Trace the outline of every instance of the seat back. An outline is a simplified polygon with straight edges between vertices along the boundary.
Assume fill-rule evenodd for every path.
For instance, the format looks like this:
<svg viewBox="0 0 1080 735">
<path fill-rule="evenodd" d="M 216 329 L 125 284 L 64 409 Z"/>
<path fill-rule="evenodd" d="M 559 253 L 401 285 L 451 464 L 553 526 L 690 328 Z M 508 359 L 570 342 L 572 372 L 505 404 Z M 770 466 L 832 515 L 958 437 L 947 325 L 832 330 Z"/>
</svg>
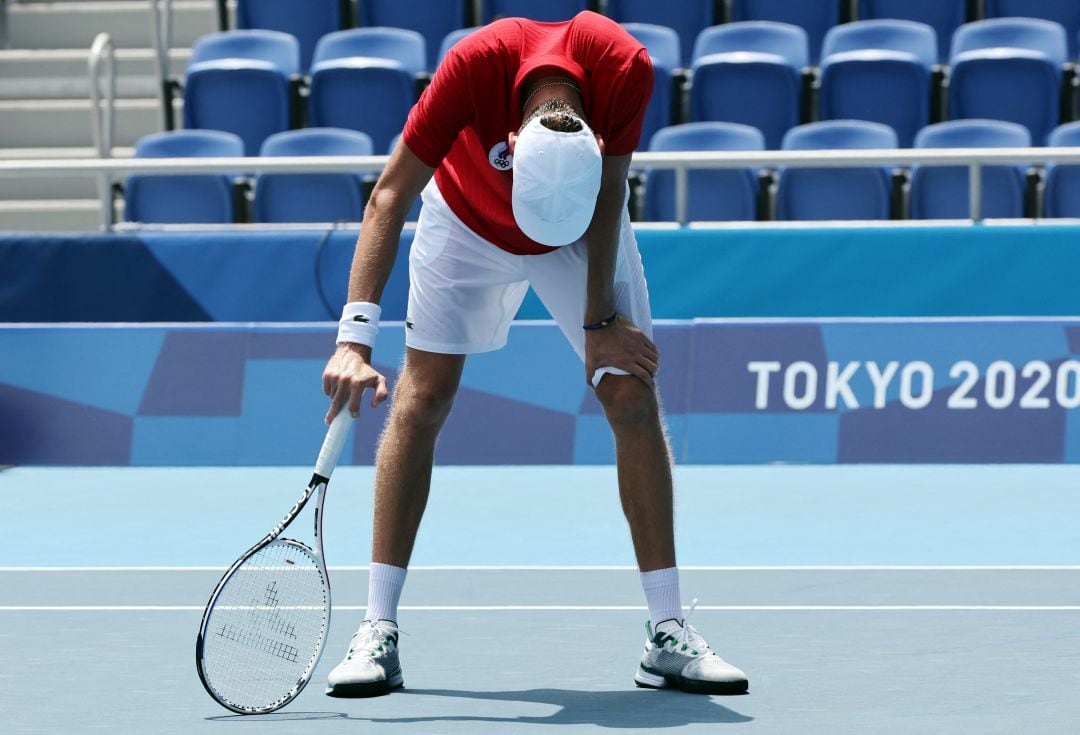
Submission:
<svg viewBox="0 0 1080 735">
<path fill-rule="evenodd" d="M 345 173 L 317 173 L 313 174 L 261 174 L 256 177 L 253 211 L 253 220 L 264 223 L 360 221 L 363 210 L 363 181 L 361 175 Z M 371 138 L 361 132 L 329 128 L 309 128 L 301 130 L 288 131 L 269 137 L 262 146 L 261 156 L 360 156 L 371 155 L 373 151 Z"/>
<path fill-rule="evenodd" d="M 670 72 L 682 66 L 682 53 L 680 39 L 678 33 L 670 27 L 645 23 L 623 23 L 623 28 L 641 43 L 648 51 L 654 67 L 658 66 L 666 69 Z"/>
<path fill-rule="evenodd" d="M 203 223 L 213 224 L 232 223 L 234 219 L 231 177 L 222 174 L 166 175 L 135 174 L 128 177 L 125 187 L 125 217 L 128 221 L 159 224 L 168 223 L 182 224 Z M 244 142 L 234 134 L 212 130 L 184 130 L 151 134 L 138 140 L 135 147 L 135 158 L 226 157 L 239 157 L 244 155 Z"/>
<path fill-rule="evenodd" d="M 469 35 L 477 29 L 475 26 L 470 28 L 464 28 L 453 31 L 449 33 L 443 38 L 439 48 L 438 56 L 435 65 L 435 69 L 451 48 L 464 38 Z"/>
<path fill-rule="evenodd" d="M 1076 218 L 1080 217 L 1080 166 L 1072 165 L 1053 164 L 1046 167 L 1045 216 L 1054 218 L 1063 217 Z M 1058 147 L 1080 147 L 1080 122 L 1073 122 L 1058 126 L 1049 137 L 1048 145 Z"/>
<path fill-rule="evenodd" d="M 314 64 L 309 95 L 309 120 L 311 125 L 318 127 L 338 127 L 367 133 L 372 139 L 375 150 L 386 150 L 392 139 L 402 131 L 409 112 L 416 100 L 415 78 L 397 62 L 361 57 L 350 57 L 330 60 Z"/>
<path fill-rule="evenodd" d="M 1074 0 L 996 0 L 985 0 L 985 9 L 987 18 L 1025 17 L 1042 19 L 1056 22 L 1062 25 L 1066 32 L 1069 58 L 1073 59 L 1077 57 L 1078 34 L 1080 34 L 1080 4 Z"/>
<path fill-rule="evenodd" d="M 424 38 L 419 32 L 402 28 L 372 27 L 351 29 L 328 34 L 320 39 L 315 49 L 312 67 L 338 59 L 357 57 L 389 60 L 397 63 L 410 74 L 414 76 L 427 70 L 427 58 Z"/>
<path fill-rule="evenodd" d="M 693 170 L 689 172 L 687 214 L 691 221 L 733 221 L 755 220 L 757 216 L 757 172 L 748 170 Z M 747 151 L 764 150 L 765 138 L 759 130 L 745 125 L 715 122 L 700 122 L 673 126 L 662 129 L 653 136 L 649 144 L 649 151 Z M 675 177 L 672 170 L 655 169 L 647 170 L 644 209 L 645 219 L 653 221 L 672 221 L 676 220 Z"/>
<path fill-rule="evenodd" d="M 911 201 L 911 215 L 913 219 L 962 219 L 970 217 L 969 169 L 965 167 L 946 167 L 914 166 L 912 172 Z M 1022 125 L 995 120 L 960 120 L 931 125 L 921 131 L 915 141 L 915 148 L 972 148 L 1027 147 L 1031 145 L 1031 135 Z M 1024 178 L 1024 166 L 987 166 L 982 168 L 983 217 L 1019 217 L 1023 216 Z"/>
<path fill-rule="evenodd" d="M 674 29 L 680 38 L 681 56 L 679 66 L 687 69 L 692 63 L 692 53 L 695 40 L 701 31 L 719 21 L 715 16 L 715 4 L 713 0 L 685 0 L 675 3 L 665 3 L 654 0 L 608 0 L 606 12 L 608 16 L 621 23 L 639 23 L 666 26 Z"/>
<path fill-rule="evenodd" d="M 299 60 L 300 70 L 306 72 L 310 67 L 313 51 L 318 40 L 322 35 L 342 29 L 342 13 L 341 0 L 305 0 L 302 4 L 292 0 L 237 0 L 236 11 L 236 28 L 241 29 L 264 29 L 288 33 L 296 37 L 299 43 L 300 55 Z"/>
<path fill-rule="evenodd" d="M 541 3 L 534 0 L 483 0 L 483 23 L 489 23 L 499 18 L 510 17 L 522 17 L 534 20 L 548 22 L 568 20 L 583 11 L 588 9 L 588 0 L 545 0 Z"/>
<path fill-rule="evenodd" d="M 805 30 L 792 24 L 769 21 L 748 21 L 715 26 L 704 29 L 696 38 L 693 48 L 693 58 L 695 62 L 704 56 L 723 53 L 742 52 L 766 53 L 778 56 L 785 63 L 796 69 L 801 69 L 809 64 L 809 41 Z"/>
<path fill-rule="evenodd" d="M 875 220 L 888 219 L 891 211 L 891 178 L 887 168 L 879 167 L 858 168 L 785 168 L 781 170 L 778 188 L 777 214 L 780 220 Z M 783 149 L 788 150 L 887 149 L 898 147 L 896 133 L 886 125 L 863 121 L 841 120 L 807 124 L 793 128 L 784 136 Z"/>
<path fill-rule="evenodd" d="M 833 54 L 865 50 L 884 50 L 910 54 L 929 70 L 937 61 L 938 47 L 936 34 L 933 28 L 925 23 L 910 21 L 885 19 L 857 21 L 836 26 L 828 31 L 823 42 L 822 61 Z"/>
<path fill-rule="evenodd" d="M 953 35 L 950 58 L 954 63 L 957 56 L 963 53 L 988 49 L 1022 49 L 1043 54 L 1059 69 L 1068 59 L 1068 46 L 1065 29 L 1061 24 L 1051 21 L 1033 18 L 998 18 L 976 21 L 962 25 Z"/>
<path fill-rule="evenodd" d="M 783 22 L 799 26 L 807 32 L 809 43 L 809 60 L 811 65 L 817 65 L 824 36 L 828 29 L 839 23 L 842 0 L 732 0 L 732 21 L 764 20 Z"/>
<path fill-rule="evenodd" d="M 966 21 L 967 7 L 967 0 L 860 0 L 859 9 L 859 17 L 863 19 L 896 19 L 922 22 L 932 27 L 935 31 L 937 39 L 937 61 L 942 64 L 948 60 L 952 36 L 955 30 Z"/>
<path fill-rule="evenodd" d="M 296 38 L 290 34 L 271 30 L 237 30 L 208 34 L 200 37 L 193 43 L 189 64 L 189 68 L 197 64 L 228 59 L 240 59 L 265 62 L 287 77 L 300 73 L 300 45 Z"/>
<path fill-rule="evenodd" d="M 399 0 L 364 0 L 360 4 L 360 18 L 362 26 L 403 28 L 419 32 L 424 38 L 427 51 L 426 67 L 429 71 L 434 69 L 441 57 L 440 44 L 448 34 L 463 27 L 466 21 L 465 0 L 442 0 L 424 3 L 421 12 L 416 4 Z"/>
</svg>

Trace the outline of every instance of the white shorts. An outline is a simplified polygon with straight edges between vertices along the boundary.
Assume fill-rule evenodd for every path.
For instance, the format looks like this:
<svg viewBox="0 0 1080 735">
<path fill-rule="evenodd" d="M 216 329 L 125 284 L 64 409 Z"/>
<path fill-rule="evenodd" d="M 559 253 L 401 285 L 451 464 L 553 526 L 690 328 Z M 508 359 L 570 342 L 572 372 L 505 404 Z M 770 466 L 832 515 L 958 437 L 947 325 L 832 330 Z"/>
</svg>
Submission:
<svg viewBox="0 0 1080 735">
<path fill-rule="evenodd" d="M 582 327 L 586 305 L 587 247 L 584 239 L 543 255 L 517 255 L 506 252 L 475 234 L 452 212 L 433 181 L 423 191 L 423 205 L 410 253 L 410 283 L 406 345 L 423 351 L 447 354 L 469 354 L 497 350 L 506 344 L 510 326 L 531 284 L 577 353 L 584 360 L 584 331 Z M 646 282 L 638 249 L 628 214 L 624 210 L 615 275 L 615 306 L 619 314 L 630 318 L 651 339 L 652 323 Z"/>
</svg>

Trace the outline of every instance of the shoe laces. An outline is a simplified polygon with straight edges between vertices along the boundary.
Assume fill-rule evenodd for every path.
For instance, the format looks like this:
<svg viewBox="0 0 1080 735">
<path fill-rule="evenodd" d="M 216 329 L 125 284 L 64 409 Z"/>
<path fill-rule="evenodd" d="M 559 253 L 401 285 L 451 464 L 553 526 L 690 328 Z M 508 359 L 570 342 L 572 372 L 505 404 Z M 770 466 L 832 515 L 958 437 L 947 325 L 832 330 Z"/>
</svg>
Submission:
<svg viewBox="0 0 1080 735">
<path fill-rule="evenodd" d="M 674 646 L 677 651 L 682 652 L 690 651 L 692 655 L 707 655 L 711 652 L 709 645 L 693 626 L 688 623 L 698 603 L 698 598 L 694 598 L 691 602 L 689 610 L 684 617 L 681 629 L 674 637 Z"/>
<path fill-rule="evenodd" d="M 389 653 L 395 643 L 394 638 L 389 634 L 393 629 L 388 624 L 377 621 L 364 620 L 351 639 L 345 659 L 351 659 L 358 652 L 366 652 L 373 657 L 383 653 Z"/>
</svg>

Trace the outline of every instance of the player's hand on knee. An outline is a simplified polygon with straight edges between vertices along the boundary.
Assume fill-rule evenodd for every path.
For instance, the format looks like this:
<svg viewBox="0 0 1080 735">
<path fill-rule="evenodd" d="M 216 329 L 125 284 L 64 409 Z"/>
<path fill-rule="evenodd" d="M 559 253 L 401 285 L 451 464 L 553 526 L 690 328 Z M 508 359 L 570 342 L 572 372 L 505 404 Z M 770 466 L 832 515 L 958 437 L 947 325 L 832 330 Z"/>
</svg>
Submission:
<svg viewBox="0 0 1080 735">
<path fill-rule="evenodd" d="M 373 368 L 370 362 L 371 356 L 371 349 L 365 345 L 342 343 L 330 359 L 323 373 L 323 391 L 332 401 L 325 420 L 328 425 L 342 408 L 346 407 L 354 418 L 359 415 L 361 397 L 365 390 L 373 390 L 371 404 L 373 408 L 385 401 L 389 394 L 387 379 Z"/>
<path fill-rule="evenodd" d="M 591 387 L 595 371 L 603 367 L 617 368 L 637 377 L 651 387 L 654 387 L 654 378 L 658 370 L 659 354 L 657 347 L 630 319 L 620 315 L 606 327 L 586 331 L 585 340 L 585 355 L 586 381 Z"/>
</svg>

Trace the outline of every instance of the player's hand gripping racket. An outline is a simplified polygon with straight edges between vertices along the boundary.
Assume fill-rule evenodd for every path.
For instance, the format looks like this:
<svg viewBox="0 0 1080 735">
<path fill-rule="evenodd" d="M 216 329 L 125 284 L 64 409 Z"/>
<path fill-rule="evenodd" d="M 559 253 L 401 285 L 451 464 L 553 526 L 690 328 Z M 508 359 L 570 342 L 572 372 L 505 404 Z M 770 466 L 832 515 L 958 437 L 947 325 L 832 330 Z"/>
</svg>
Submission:
<svg viewBox="0 0 1080 735">
<path fill-rule="evenodd" d="M 207 692 L 222 706 L 237 713 L 249 714 L 273 712 L 293 700 L 306 686 L 320 658 L 329 627 L 331 608 L 330 586 L 323 556 L 322 527 L 325 491 L 344 444 L 351 422 L 350 412 L 341 410 L 333 421 L 323 443 L 310 483 L 291 510 L 266 536 L 242 555 L 226 572 L 212 593 L 204 612 L 196 644 L 197 672 Z M 304 508 L 312 495 L 316 495 L 313 546 L 281 536 Z"/>
</svg>

